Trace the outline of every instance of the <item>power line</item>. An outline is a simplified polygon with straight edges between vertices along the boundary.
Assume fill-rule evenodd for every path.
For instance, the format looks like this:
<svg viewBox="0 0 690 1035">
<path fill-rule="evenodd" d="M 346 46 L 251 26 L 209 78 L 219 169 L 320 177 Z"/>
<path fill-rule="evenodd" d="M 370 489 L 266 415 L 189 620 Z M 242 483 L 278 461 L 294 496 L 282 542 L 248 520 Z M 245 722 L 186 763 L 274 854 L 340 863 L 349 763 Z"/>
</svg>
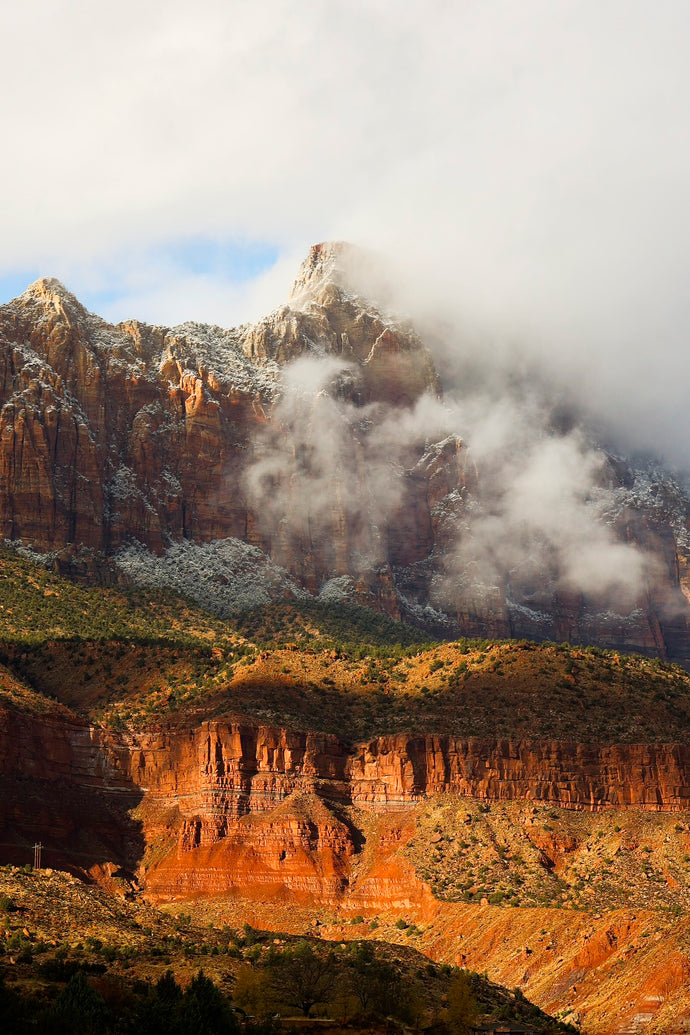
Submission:
<svg viewBox="0 0 690 1035">
<path fill-rule="evenodd" d="M 70 848 L 64 848 L 57 846 L 52 849 L 56 854 L 62 858 L 66 858 L 74 856 L 87 860 L 96 861 L 96 857 L 97 853 L 81 851 Z M 27 842 L 21 843 L 15 841 L 11 842 L 0 842 L 0 848 L 11 848 L 18 852 L 29 851 L 32 847 L 36 852 L 36 848 L 42 849 L 48 846 L 41 845 L 43 843 L 31 845 Z"/>
</svg>

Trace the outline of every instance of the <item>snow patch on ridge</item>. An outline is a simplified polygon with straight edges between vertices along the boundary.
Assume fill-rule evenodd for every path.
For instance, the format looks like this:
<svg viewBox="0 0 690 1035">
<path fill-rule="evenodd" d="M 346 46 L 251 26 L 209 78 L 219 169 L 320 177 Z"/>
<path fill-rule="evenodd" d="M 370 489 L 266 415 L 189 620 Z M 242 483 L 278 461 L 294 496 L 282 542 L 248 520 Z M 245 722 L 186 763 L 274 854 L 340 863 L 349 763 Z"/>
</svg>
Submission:
<svg viewBox="0 0 690 1035">
<path fill-rule="evenodd" d="M 398 598 L 400 602 L 402 613 L 409 623 L 435 635 L 442 635 L 455 637 L 459 636 L 459 627 L 457 621 L 446 612 L 432 607 L 429 603 L 421 604 L 398 591 Z"/>
<path fill-rule="evenodd" d="M 189 372 L 197 376 L 203 368 L 212 372 L 218 380 L 231 390 L 263 395 L 270 398 L 276 393 L 279 376 L 279 368 L 275 361 L 250 359 L 242 350 L 239 330 L 226 330 L 219 327 L 190 321 L 172 328 L 166 333 L 164 350 L 159 356 L 157 362 L 160 371 L 171 358 L 177 362 Z"/>
<path fill-rule="evenodd" d="M 352 603 L 356 598 L 356 588 L 355 583 L 352 577 L 348 575 L 330 578 L 321 588 L 318 599 L 322 602 L 331 604 L 336 603 Z"/>
<path fill-rule="evenodd" d="M 553 621 L 552 617 L 544 612 L 536 610 L 522 604 L 507 600 L 506 605 L 508 611 L 511 617 L 515 616 L 538 625 L 548 625 Z"/>
<path fill-rule="evenodd" d="M 155 555 L 139 542 L 122 548 L 114 555 L 115 564 L 139 586 L 170 589 L 189 598 L 199 605 L 223 618 L 232 616 L 251 608 L 287 598 L 308 598 L 309 594 L 298 586 L 283 568 L 273 562 L 258 548 L 233 538 L 199 544 L 187 540 L 173 545 L 161 556 Z"/>
</svg>

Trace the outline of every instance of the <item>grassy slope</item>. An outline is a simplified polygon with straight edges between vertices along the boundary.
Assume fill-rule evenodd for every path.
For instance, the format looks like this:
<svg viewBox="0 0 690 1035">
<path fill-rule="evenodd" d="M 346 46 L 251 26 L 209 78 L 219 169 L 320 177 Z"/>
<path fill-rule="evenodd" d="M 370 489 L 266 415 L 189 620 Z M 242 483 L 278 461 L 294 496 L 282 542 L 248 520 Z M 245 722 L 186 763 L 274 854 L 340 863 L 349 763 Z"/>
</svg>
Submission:
<svg viewBox="0 0 690 1035">
<path fill-rule="evenodd" d="M 475 641 L 433 645 L 419 641 L 415 632 L 387 618 L 359 608 L 277 605 L 248 614 L 238 623 L 223 622 L 170 594 L 87 589 L 47 572 L 12 554 L 0 554 L 0 660 L 40 695 L 58 700 L 91 720 L 138 727 L 160 723 L 187 723 L 218 714 L 243 714 L 286 725 L 319 727 L 354 739 L 398 731 L 439 731 L 464 736 L 503 736 L 601 742 L 686 742 L 690 725 L 690 675 L 681 668 L 651 659 L 565 645 Z"/>
</svg>

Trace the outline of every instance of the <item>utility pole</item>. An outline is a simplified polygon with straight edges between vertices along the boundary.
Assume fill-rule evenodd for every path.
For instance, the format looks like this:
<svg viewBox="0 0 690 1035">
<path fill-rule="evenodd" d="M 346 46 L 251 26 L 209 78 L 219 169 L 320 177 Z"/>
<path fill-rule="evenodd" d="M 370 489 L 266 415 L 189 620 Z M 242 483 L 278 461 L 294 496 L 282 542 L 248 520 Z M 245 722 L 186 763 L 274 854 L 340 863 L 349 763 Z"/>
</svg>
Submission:
<svg viewBox="0 0 690 1035">
<path fill-rule="evenodd" d="M 41 869 L 41 857 L 42 847 L 43 847 L 41 843 L 35 843 L 33 847 L 34 849 L 34 869 L 37 870 Z"/>
</svg>

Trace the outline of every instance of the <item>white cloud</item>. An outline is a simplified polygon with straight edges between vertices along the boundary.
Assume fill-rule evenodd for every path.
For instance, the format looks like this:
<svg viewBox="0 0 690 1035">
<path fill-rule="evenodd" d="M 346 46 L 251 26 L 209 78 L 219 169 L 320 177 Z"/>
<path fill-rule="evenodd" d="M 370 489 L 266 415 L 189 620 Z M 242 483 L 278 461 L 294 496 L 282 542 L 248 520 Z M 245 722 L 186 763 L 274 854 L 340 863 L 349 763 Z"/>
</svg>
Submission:
<svg viewBox="0 0 690 1035">
<path fill-rule="evenodd" d="M 415 463 L 428 445 L 459 435 L 470 450 L 466 458 L 471 486 L 467 495 L 453 492 L 440 502 L 448 517 L 446 571 L 438 581 L 436 603 L 453 611 L 459 590 L 484 593 L 507 583 L 518 596 L 541 586 L 543 599 L 558 591 L 582 593 L 628 612 L 636 606 L 649 578 L 658 575 L 657 561 L 635 546 L 618 540 L 610 515 L 617 501 L 605 455 L 590 445 L 580 431 L 559 434 L 550 422 L 548 406 L 521 400 L 510 391 L 500 399 L 473 393 L 443 400 L 425 393 L 408 409 L 379 403 L 357 406 L 331 389 L 344 370 L 356 378 L 358 370 L 333 357 L 299 359 L 283 369 L 283 390 L 272 420 L 254 442 L 255 460 L 246 473 L 245 488 L 259 527 L 277 540 L 302 544 L 302 550 L 332 541 L 335 526 L 348 547 L 348 570 L 366 570 L 382 563 L 385 553 L 377 532 L 393 521 L 410 488 L 408 464 Z"/>
<path fill-rule="evenodd" d="M 73 269 L 72 287 L 134 255 L 125 297 L 137 316 L 174 321 L 183 295 L 197 318 L 229 323 L 239 319 L 244 291 L 178 270 L 141 268 L 136 256 L 186 236 L 273 241 L 290 257 L 326 237 L 347 237 L 387 252 L 397 261 L 405 307 L 450 321 L 453 350 L 489 340 L 493 354 L 517 343 L 638 446 L 650 443 L 683 464 L 690 462 L 686 390 L 690 367 L 685 331 L 689 321 L 690 163 L 687 58 L 690 12 L 681 0 L 590 0 L 465 2 L 364 0 L 148 2 L 105 5 L 40 0 L 3 11 L 3 158 L 0 181 L 4 200 L 0 271 L 40 267 L 46 274 Z M 287 277 L 282 270 L 247 290 L 247 317 L 280 300 Z"/>
</svg>

